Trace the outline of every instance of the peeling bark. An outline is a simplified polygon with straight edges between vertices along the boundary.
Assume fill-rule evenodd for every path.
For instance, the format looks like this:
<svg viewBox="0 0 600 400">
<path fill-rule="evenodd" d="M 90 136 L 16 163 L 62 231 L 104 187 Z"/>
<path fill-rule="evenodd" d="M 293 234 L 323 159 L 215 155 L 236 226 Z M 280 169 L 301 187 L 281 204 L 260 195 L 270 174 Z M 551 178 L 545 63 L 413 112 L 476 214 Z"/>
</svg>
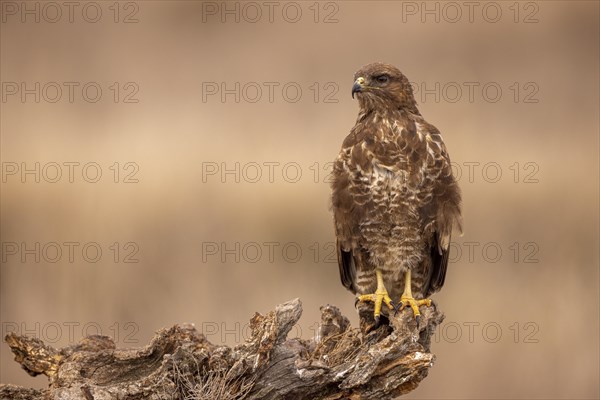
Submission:
<svg viewBox="0 0 600 400">
<path fill-rule="evenodd" d="M 43 399 L 62 400 L 81 399 L 85 400 L 184 399 L 202 400 L 307 399 L 392 399 L 414 390 L 426 376 L 435 358 L 429 348 L 431 336 L 444 317 L 435 307 L 422 307 L 422 316 L 418 327 L 410 310 L 405 310 L 396 317 L 390 317 L 390 323 L 368 332 L 369 311 L 361 310 L 361 329 L 354 329 L 336 306 L 321 306 L 321 323 L 316 337 L 309 340 L 287 339 L 287 335 L 300 318 L 302 309 L 300 301 L 296 299 L 280 305 L 264 316 L 257 313 L 250 321 L 251 336 L 246 342 L 233 348 L 212 344 L 191 325 L 179 325 L 159 331 L 146 347 L 134 349 L 117 349 L 111 338 L 104 336 L 88 336 L 77 344 L 59 350 L 45 344 L 39 339 L 9 334 L 5 339 L 15 355 L 15 360 L 31 375 L 45 374 L 49 379 L 49 389 L 35 390 L 0 384 L 0 399 L 23 400 Z"/>
</svg>

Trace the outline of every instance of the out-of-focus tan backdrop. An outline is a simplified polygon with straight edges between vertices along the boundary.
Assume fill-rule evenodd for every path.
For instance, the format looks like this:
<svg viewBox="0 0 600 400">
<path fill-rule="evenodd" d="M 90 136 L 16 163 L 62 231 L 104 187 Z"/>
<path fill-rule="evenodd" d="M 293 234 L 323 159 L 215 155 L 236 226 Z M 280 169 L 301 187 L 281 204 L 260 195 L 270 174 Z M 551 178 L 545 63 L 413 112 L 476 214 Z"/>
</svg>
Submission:
<svg viewBox="0 0 600 400">
<path fill-rule="evenodd" d="M 408 398 L 599 398 L 598 150 L 599 68 L 599 7 L 597 2 L 282 2 L 15 2 L 3 1 L 1 29 L 2 263 L 0 271 L 2 336 L 11 331 L 34 335 L 56 346 L 65 346 L 90 333 L 112 335 L 120 346 L 144 346 L 158 328 L 191 321 L 215 343 L 233 345 L 243 341 L 253 312 L 265 313 L 279 303 L 299 296 L 305 313 L 294 335 L 312 336 L 322 304 L 336 304 L 357 324 L 353 297 L 339 282 L 329 201 L 328 171 L 356 117 L 358 104 L 349 97 L 354 72 L 362 65 L 381 60 L 397 65 L 413 82 L 422 114 L 443 132 L 464 196 L 465 235 L 455 240 L 445 288 L 434 297 L 447 316 L 432 346 L 438 358 L 429 376 Z M 0 382 L 40 387 L 47 385 L 45 377 L 32 378 L 19 368 L 5 343 L 0 344 Z"/>
</svg>

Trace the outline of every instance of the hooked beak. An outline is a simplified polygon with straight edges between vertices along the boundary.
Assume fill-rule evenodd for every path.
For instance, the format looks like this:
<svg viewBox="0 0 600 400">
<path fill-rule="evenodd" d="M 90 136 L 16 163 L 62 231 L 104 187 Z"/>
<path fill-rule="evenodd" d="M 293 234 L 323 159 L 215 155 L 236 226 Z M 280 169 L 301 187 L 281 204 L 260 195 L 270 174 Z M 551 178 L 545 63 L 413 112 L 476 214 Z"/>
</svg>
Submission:
<svg viewBox="0 0 600 400">
<path fill-rule="evenodd" d="M 363 91 L 365 80 L 363 77 L 358 77 L 360 78 L 357 78 L 352 87 L 352 97 L 354 100 L 354 94 Z"/>
</svg>

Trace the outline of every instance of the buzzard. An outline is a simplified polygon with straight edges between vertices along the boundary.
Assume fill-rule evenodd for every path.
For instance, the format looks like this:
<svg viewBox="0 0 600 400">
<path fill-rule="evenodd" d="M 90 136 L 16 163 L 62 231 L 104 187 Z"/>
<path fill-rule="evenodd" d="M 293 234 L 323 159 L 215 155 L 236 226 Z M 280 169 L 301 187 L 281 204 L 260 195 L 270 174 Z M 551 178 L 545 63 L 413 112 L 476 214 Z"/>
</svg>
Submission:
<svg viewBox="0 0 600 400">
<path fill-rule="evenodd" d="M 340 278 L 344 286 L 357 295 L 357 302 L 373 302 L 375 323 L 379 324 L 383 303 L 396 312 L 410 305 L 418 324 L 420 314 L 419 306 L 430 306 L 432 301 L 426 298 L 440 289 L 444 283 L 448 261 L 449 245 L 453 228 L 461 226 L 460 191 L 452 172 L 450 160 L 440 133 L 437 128 L 425 121 L 418 110 L 409 81 L 397 68 L 389 64 L 373 63 L 363 67 L 356 74 L 351 97 L 357 96 L 360 109 L 355 125 L 343 142 L 341 150 L 334 164 L 332 187 L 332 206 L 334 217 Z M 400 298 L 398 304 L 391 300 Z"/>
</svg>

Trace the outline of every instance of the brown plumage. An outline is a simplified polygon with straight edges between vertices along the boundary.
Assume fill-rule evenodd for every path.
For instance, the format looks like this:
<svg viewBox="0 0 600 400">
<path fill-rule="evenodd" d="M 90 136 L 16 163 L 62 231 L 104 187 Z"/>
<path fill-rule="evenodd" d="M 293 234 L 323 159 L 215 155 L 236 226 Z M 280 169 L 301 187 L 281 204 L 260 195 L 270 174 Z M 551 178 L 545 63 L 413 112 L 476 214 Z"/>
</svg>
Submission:
<svg viewBox="0 0 600 400">
<path fill-rule="evenodd" d="M 356 74 L 352 93 L 357 95 L 360 108 L 356 124 L 344 141 L 339 155 L 334 164 L 332 188 L 332 202 L 337 240 L 339 271 L 343 285 L 356 294 L 374 293 L 377 287 L 375 269 L 379 268 L 390 297 L 396 303 L 404 289 L 404 273 L 410 268 L 412 277 L 412 293 L 415 298 L 423 298 L 439 290 L 444 283 L 448 261 L 449 244 L 453 227 L 460 228 L 460 191 L 452 173 L 449 156 L 439 131 L 423 119 L 418 109 L 408 79 L 394 66 L 375 62 L 362 68 Z"/>
</svg>

